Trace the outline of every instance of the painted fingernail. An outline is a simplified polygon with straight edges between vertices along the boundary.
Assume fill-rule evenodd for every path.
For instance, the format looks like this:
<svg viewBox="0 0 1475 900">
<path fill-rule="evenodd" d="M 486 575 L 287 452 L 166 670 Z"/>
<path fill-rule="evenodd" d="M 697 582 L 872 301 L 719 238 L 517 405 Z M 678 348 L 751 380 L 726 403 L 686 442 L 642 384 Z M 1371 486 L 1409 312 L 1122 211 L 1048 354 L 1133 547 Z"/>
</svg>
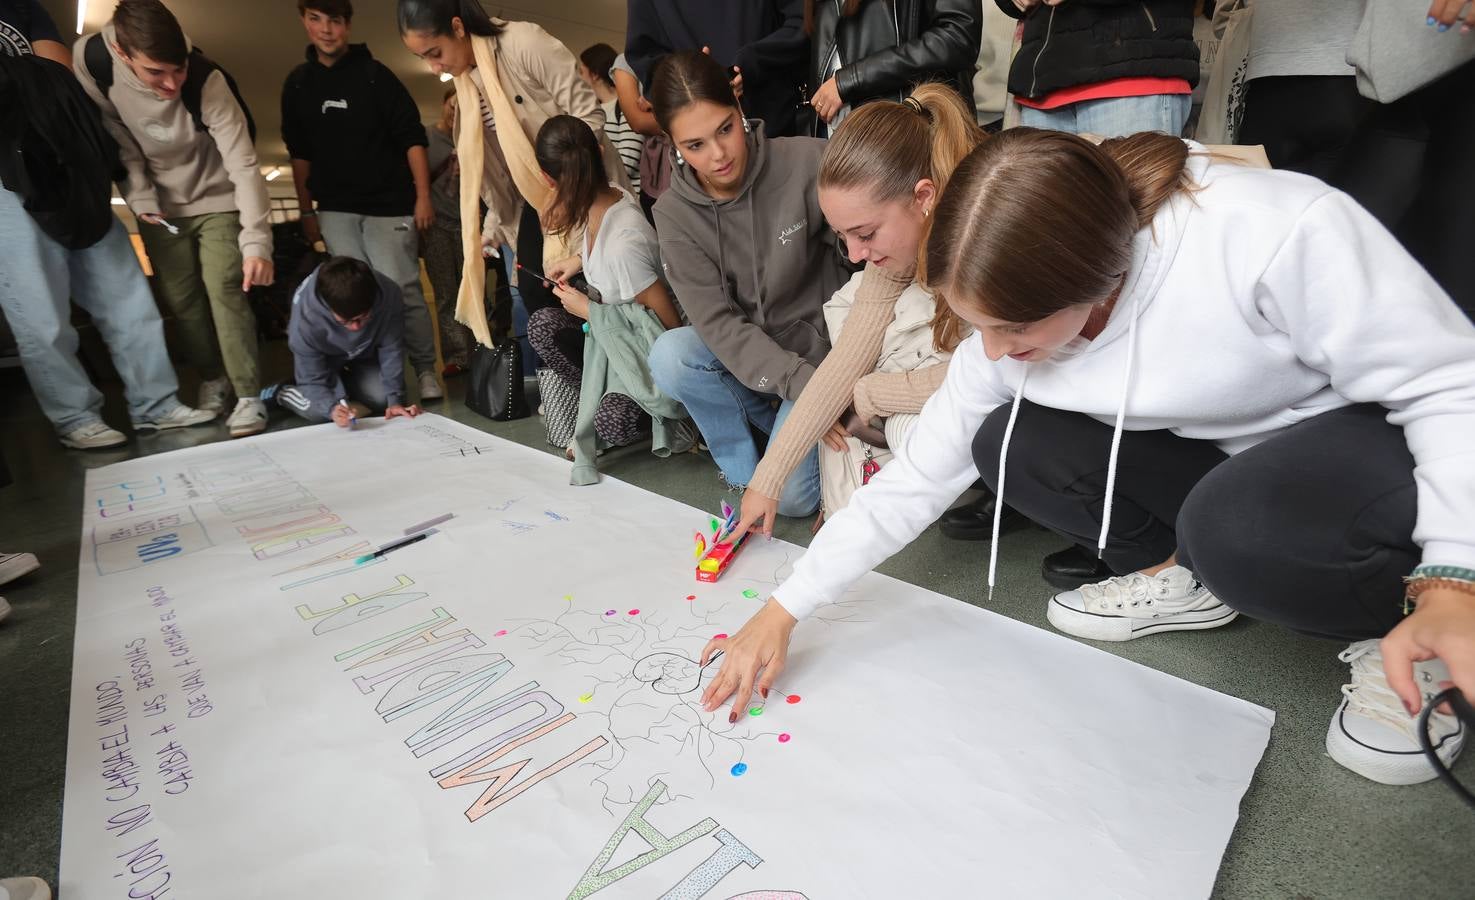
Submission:
<svg viewBox="0 0 1475 900">
<path fill-rule="evenodd" d="M 735 724 L 737 719 L 737 715 L 735 711 L 729 715 L 729 724 Z"/>
<path fill-rule="evenodd" d="M 769 692 L 767 687 L 760 689 L 760 695 L 766 700 Z"/>
<path fill-rule="evenodd" d="M 1442 33 L 1447 32 L 1451 26 L 1441 23 L 1437 28 L 1438 33 Z"/>
<path fill-rule="evenodd" d="M 1433 16 L 1429 16 L 1426 20 L 1426 25 L 1433 27 L 1437 22 Z"/>
</svg>

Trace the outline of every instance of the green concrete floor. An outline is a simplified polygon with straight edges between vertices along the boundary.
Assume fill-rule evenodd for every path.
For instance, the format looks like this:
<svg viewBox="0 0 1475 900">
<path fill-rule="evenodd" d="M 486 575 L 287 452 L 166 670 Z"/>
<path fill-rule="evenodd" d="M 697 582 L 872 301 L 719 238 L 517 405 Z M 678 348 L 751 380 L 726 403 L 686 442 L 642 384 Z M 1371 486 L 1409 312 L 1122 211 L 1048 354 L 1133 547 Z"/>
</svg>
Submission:
<svg viewBox="0 0 1475 900">
<path fill-rule="evenodd" d="M 1339 767 L 1323 755 L 1324 733 L 1347 670 L 1335 657 L 1341 646 L 1242 619 L 1220 630 L 1163 635 L 1101 649 L 1275 710 L 1278 717 L 1266 755 L 1242 805 L 1242 816 L 1225 857 L 1214 895 L 1229 898 L 1471 898 L 1475 891 L 1475 816 L 1438 782 L 1400 789 L 1371 783 Z M 37 874 L 55 883 L 59 859 L 79 543 L 78 518 L 85 470 L 133 457 L 225 439 L 223 426 L 210 426 L 139 439 L 118 451 L 70 452 L 58 446 L 18 370 L 0 371 L 0 443 L 16 482 L 0 491 L 0 550 L 36 552 L 44 566 L 39 572 L 3 588 L 15 611 L 0 627 L 0 874 Z M 880 571 L 970 603 L 981 604 L 986 545 L 951 542 L 932 527 Z M 721 489 L 715 468 L 706 456 L 689 455 L 662 461 L 639 449 L 611 453 L 601 462 L 604 473 L 700 508 L 708 508 Z M 1000 582 L 993 609 L 1042 628 L 1048 588 L 1037 574 L 1040 557 L 1059 547 L 1058 539 L 1040 530 L 1006 535 L 1000 553 Z M 493 424 L 450 399 L 430 409 L 495 435 L 548 451 L 539 419 Z M 776 536 L 807 545 L 810 522 L 784 521 Z M 107 419 L 116 424 L 127 421 L 117 385 L 108 385 Z M 1471 782 L 1469 761 L 1456 770 Z"/>
</svg>

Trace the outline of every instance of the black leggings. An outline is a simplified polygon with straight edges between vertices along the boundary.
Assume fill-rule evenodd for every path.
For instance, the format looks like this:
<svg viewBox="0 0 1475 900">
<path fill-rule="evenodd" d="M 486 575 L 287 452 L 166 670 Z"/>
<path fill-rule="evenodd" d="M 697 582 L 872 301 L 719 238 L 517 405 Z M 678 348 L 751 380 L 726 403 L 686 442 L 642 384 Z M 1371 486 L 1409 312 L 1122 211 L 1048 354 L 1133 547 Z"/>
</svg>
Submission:
<svg viewBox="0 0 1475 900">
<path fill-rule="evenodd" d="M 1125 431 L 1121 441 L 1112 519 L 1104 561 L 1121 574 L 1160 564 L 1174 554 L 1224 603 L 1247 615 L 1313 634 L 1351 641 L 1383 636 L 1400 621 L 1404 577 L 1419 563 L 1421 553 L 1411 538 L 1417 510 L 1413 463 L 1401 429 L 1388 423 L 1379 405 L 1357 405 L 1316 416 L 1230 458 L 1209 441 L 1185 439 L 1166 431 Z M 1101 522 L 1112 427 L 1082 414 L 1064 412 L 1024 402 L 1009 447 L 1005 501 L 1018 511 L 1094 552 Z M 1009 413 L 1007 404 L 991 414 L 974 439 L 974 458 L 989 487 L 996 490 L 1001 440 Z"/>
</svg>

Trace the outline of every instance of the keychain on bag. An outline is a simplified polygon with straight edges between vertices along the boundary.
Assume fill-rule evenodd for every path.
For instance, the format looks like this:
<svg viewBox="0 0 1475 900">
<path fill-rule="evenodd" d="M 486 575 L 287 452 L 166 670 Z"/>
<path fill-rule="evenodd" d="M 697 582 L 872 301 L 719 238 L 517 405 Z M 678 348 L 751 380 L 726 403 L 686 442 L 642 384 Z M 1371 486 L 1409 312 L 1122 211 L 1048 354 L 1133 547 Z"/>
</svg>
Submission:
<svg viewBox="0 0 1475 900">
<path fill-rule="evenodd" d="M 877 474 L 882 467 L 874 458 L 871 448 L 868 445 L 865 450 L 865 457 L 861 466 L 862 486 L 867 485 L 873 476 Z"/>
</svg>

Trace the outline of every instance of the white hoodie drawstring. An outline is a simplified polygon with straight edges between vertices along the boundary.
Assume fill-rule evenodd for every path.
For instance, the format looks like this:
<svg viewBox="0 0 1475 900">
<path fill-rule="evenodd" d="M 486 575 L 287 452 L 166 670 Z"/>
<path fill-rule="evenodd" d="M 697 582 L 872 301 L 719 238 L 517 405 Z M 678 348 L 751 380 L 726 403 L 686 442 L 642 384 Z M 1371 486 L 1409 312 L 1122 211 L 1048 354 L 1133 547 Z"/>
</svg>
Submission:
<svg viewBox="0 0 1475 900">
<path fill-rule="evenodd" d="M 989 604 L 995 587 L 1002 514 L 1004 504 L 1005 470 L 1010 442 L 1022 401 L 1029 374 L 1029 364 L 1024 362 L 1020 380 L 1003 436 L 999 462 L 997 485 L 995 493 L 995 505 L 987 582 Z"/>
<path fill-rule="evenodd" d="M 1101 529 L 1097 542 L 1098 559 L 1102 558 L 1106 545 L 1112 514 L 1119 448 L 1123 432 L 1126 409 L 1133 374 L 1138 307 L 1141 295 L 1134 293 L 1132 308 L 1129 312 L 1129 322 L 1126 366 L 1123 375 L 1120 398 L 1110 450 Z"/>
</svg>

